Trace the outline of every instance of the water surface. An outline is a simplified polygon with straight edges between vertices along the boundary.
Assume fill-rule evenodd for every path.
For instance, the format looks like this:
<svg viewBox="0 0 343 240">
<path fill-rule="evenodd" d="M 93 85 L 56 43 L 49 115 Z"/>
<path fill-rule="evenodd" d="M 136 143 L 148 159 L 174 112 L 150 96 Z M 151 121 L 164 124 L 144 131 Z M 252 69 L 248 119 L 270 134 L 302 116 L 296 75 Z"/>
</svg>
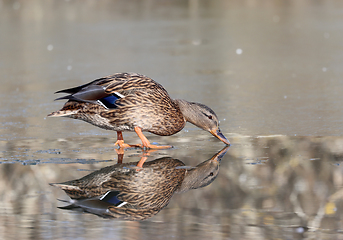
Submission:
<svg viewBox="0 0 343 240">
<path fill-rule="evenodd" d="M 180 1 L 77 1 L 23 1 L 1 0 L 0 5 L 0 69 L 1 77 L 0 100 L 0 223 L 0 238 L 46 239 L 101 238 L 131 239 L 166 238 L 208 239 L 323 238 L 342 239 L 342 196 L 341 192 L 343 177 L 341 165 L 343 138 L 342 71 L 343 45 L 342 16 L 343 4 L 339 1 L 202 1 L 198 0 Z M 116 134 L 73 119 L 46 118 L 47 114 L 60 108 L 64 102 L 54 102 L 54 91 L 79 85 L 116 72 L 137 72 L 153 78 L 164 86 L 173 98 L 182 98 L 203 103 L 211 107 L 218 114 L 222 131 L 233 144 L 222 160 L 218 178 L 209 186 L 173 196 L 168 206 L 157 215 L 141 222 L 102 219 L 95 215 L 59 210 L 57 198 L 68 199 L 61 190 L 51 187 L 48 183 L 65 181 L 82 177 L 93 171 L 116 163 L 118 157 L 113 149 Z M 154 143 L 174 145 L 174 149 L 152 152 L 147 161 L 166 156 L 184 161 L 186 165 L 195 166 L 222 149 L 223 145 L 209 134 L 187 123 L 184 130 L 171 137 L 147 136 Z M 138 161 L 142 154 L 140 150 L 132 149 L 125 152 L 124 161 Z M 134 133 L 124 133 L 125 141 L 135 144 L 140 142 Z"/>
</svg>

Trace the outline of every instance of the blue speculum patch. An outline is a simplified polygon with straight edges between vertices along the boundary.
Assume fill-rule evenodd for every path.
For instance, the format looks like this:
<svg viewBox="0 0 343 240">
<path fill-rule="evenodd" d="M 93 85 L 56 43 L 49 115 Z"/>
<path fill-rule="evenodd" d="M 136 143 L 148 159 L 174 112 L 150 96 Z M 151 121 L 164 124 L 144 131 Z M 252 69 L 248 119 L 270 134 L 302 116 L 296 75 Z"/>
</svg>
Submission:
<svg viewBox="0 0 343 240">
<path fill-rule="evenodd" d="M 115 105 L 115 101 L 120 98 L 116 96 L 112 94 L 108 96 L 98 100 L 101 101 L 107 108 L 112 109 L 118 107 Z"/>
</svg>

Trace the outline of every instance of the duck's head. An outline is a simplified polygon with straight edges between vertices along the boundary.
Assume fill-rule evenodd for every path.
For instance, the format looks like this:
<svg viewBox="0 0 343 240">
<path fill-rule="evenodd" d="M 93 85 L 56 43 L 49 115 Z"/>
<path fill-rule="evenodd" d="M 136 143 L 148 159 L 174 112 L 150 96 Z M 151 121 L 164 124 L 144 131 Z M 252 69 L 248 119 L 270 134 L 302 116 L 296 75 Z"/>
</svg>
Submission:
<svg viewBox="0 0 343 240">
<path fill-rule="evenodd" d="M 219 127 L 219 121 L 217 116 L 213 110 L 205 105 L 200 103 L 190 102 L 188 102 L 184 100 L 180 100 L 178 99 L 177 101 L 182 112 L 182 113 L 187 121 L 191 123 L 204 130 L 209 132 L 227 145 L 230 145 L 230 143 L 226 137 L 224 136 Z"/>
</svg>

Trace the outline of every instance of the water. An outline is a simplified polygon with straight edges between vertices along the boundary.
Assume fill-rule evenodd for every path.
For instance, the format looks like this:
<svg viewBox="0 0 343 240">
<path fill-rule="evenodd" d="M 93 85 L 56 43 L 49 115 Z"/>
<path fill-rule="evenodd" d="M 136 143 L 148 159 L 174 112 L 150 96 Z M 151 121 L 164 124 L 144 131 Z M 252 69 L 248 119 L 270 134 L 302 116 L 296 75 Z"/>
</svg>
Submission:
<svg viewBox="0 0 343 240">
<path fill-rule="evenodd" d="M 341 17 L 343 5 L 340 1 L 197 1 L 73 1 L 19 1 L 1 0 L 0 5 L 0 69 L 1 75 L 0 106 L 0 239 L 47 239 L 102 238 L 129 239 L 168 238 L 209 239 L 261 239 L 270 238 L 293 239 L 309 238 L 342 239 L 342 194 L 343 176 L 341 163 L 343 154 L 342 76 L 343 40 Z M 182 98 L 203 103 L 211 107 L 219 116 L 221 129 L 232 145 L 222 160 L 218 177 L 207 187 L 173 195 L 168 206 L 155 216 L 143 221 L 107 220 L 94 215 L 57 209 L 63 204 L 56 199 L 68 199 L 64 192 L 47 184 L 80 178 L 95 170 L 115 164 L 119 158 L 113 148 L 116 134 L 73 119 L 46 118 L 47 114 L 60 108 L 64 103 L 52 101 L 58 96 L 52 93 L 58 90 L 79 85 L 116 72 L 138 72 L 151 77 L 163 85 L 173 98 Z M 178 159 L 188 166 L 194 166 L 210 158 L 224 146 L 211 135 L 187 123 L 184 130 L 169 138 L 146 134 L 151 142 L 173 145 L 173 149 L 151 152 L 148 161 L 164 157 Z M 124 162 L 138 161 L 143 153 L 135 148 L 124 152 Z M 140 141 L 134 133 L 124 133 L 125 142 L 134 144 Z"/>
</svg>

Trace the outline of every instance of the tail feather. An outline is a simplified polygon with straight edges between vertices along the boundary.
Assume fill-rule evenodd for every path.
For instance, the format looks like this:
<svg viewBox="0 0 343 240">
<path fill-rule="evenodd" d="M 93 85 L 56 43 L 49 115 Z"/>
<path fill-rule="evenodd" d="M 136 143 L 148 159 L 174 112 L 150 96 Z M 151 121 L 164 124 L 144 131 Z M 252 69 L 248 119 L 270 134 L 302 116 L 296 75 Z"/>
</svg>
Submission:
<svg viewBox="0 0 343 240">
<path fill-rule="evenodd" d="M 67 96 L 60 97 L 55 99 L 54 101 L 67 99 L 68 100 L 73 100 L 74 97 L 71 95 L 65 95 Z"/>
<path fill-rule="evenodd" d="M 77 186 L 68 185 L 61 183 L 49 183 L 49 185 L 60 188 L 60 189 L 65 190 L 79 190 L 81 189 Z"/>
<path fill-rule="evenodd" d="M 47 115 L 49 117 L 72 117 L 73 119 L 73 115 L 76 115 L 80 113 L 78 112 L 82 110 L 82 105 L 75 101 L 69 101 L 67 102 L 66 102 L 62 109 L 53 112 Z"/>
<path fill-rule="evenodd" d="M 60 111 L 56 111 L 51 113 L 46 116 L 49 117 L 69 117 L 69 116 L 77 114 L 79 110 L 68 110 L 62 111 L 64 110 L 58 110 Z"/>
</svg>

